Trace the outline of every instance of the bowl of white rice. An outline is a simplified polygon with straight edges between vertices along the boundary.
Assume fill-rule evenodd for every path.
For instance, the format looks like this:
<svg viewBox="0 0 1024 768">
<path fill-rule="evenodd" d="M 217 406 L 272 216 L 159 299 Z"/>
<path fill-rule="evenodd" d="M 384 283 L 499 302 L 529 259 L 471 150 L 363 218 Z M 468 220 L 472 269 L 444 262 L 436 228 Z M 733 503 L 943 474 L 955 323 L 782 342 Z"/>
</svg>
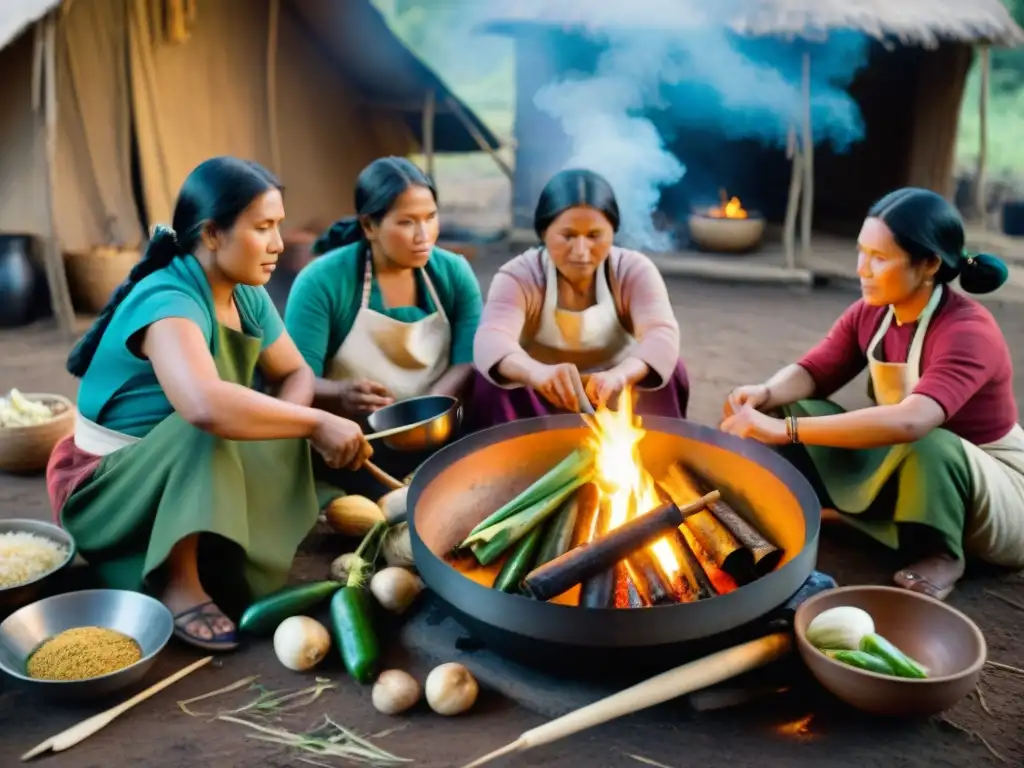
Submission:
<svg viewBox="0 0 1024 768">
<path fill-rule="evenodd" d="M 55 584 L 58 575 L 73 562 L 76 552 L 75 543 L 69 533 L 52 523 L 28 519 L 0 520 L 0 612 L 6 613 L 48 595 Z"/>
</svg>

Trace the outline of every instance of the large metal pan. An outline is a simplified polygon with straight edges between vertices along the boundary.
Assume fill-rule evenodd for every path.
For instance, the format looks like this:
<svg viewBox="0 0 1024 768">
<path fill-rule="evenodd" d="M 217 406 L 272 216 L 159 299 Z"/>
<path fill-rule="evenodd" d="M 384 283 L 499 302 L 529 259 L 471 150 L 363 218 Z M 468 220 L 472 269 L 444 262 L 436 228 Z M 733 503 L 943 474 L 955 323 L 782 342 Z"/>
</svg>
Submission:
<svg viewBox="0 0 1024 768">
<path fill-rule="evenodd" d="M 750 511 L 758 528 L 787 554 L 774 571 L 728 594 L 695 603 L 635 609 L 590 609 L 542 602 L 486 588 L 460 573 L 442 558 L 472 527 L 551 468 L 585 438 L 588 429 L 577 415 L 560 415 L 517 421 L 472 434 L 442 449 L 423 464 L 414 477 L 408 496 L 411 542 L 417 566 L 427 586 L 452 608 L 458 620 L 483 642 L 501 653 L 539 663 L 576 658 L 604 658 L 609 652 L 630 649 L 643 655 L 661 650 L 677 658 L 680 645 L 694 649 L 742 630 L 787 601 L 812 573 L 817 555 L 821 508 L 812 486 L 792 465 L 768 447 L 687 421 L 663 417 L 644 417 L 643 424 L 648 431 L 640 445 L 641 459 L 656 479 L 680 459 L 701 470 L 727 498 Z"/>
</svg>

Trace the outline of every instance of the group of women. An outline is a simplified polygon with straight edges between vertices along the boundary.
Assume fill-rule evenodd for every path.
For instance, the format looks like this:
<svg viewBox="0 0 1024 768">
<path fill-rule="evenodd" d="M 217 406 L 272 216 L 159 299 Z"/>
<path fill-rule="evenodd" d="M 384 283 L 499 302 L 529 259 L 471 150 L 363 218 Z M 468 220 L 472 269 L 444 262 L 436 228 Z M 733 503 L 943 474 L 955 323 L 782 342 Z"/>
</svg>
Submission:
<svg viewBox="0 0 1024 768">
<path fill-rule="evenodd" d="M 614 245 L 620 211 L 607 181 L 587 170 L 564 171 L 548 182 L 537 204 L 534 226 L 541 244 L 508 261 L 492 280 L 486 300 L 466 259 L 438 247 L 437 193 L 430 179 L 407 159 L 383 157 L 364 169 L 355 186 L 355 216 L 335 223 L 314 245 L 319 256 L 297 276 L 282 320 L 265 291 L 282 250 L 283 197 L 277 179 L 256 163 L 221 156 L 198 165 L 181 187 L 170 228 L 156 228 L 145 253 L 68 359 L 68 369 L 81 380 L 75 433 L 55 448 L 47 473 L 53 511 L 106 585 L 157 593 L 174 614 L 177 636 L 199 647 L 222 651 L 237 646 L 233 616 L 252 599 L 282 586 L 296 551 L 323 506 L 344 493 L 379 494 L 367 460 L 402 475 L 410 458 L 372 448 L 363 435 L 366 416 L 393 403 L 423 394 L 444 394 L 464 402 L 463 432 L 548 413 L 580 411 L 582 399 L 616 408 L 622 392 L 632 392 L 637 413 L 686 418 L 689 384 L 679 353 L 679 328 L 660 272 L 644 254 Z M 994 257 L 965 255 L 962 222 L 946 200 L 922 189 L 893 192 L 871 209 L 860 236 L 858 263 L 864 294 L 808 356 L 761 384 L 740 387 L 728 396 L 722 430 L 778 446 L 812 481 L 830 517 L 846 520 L 891 547 L 918 551 L 916 563 L 896 574 L 897 584 L 942 598 L 962 574 L 965 552 L 1005 566 L 1024 568 L 1024 432 L 1018 424 L 1009 351 L 996 323 L 982 306 L 947 287 L 956 277 L 967 291 L 993 290 L 1006 279 L 1006 268 Z M 868 366 L 876 406 L 846 413 L 826 399 Z"/>
</svg>

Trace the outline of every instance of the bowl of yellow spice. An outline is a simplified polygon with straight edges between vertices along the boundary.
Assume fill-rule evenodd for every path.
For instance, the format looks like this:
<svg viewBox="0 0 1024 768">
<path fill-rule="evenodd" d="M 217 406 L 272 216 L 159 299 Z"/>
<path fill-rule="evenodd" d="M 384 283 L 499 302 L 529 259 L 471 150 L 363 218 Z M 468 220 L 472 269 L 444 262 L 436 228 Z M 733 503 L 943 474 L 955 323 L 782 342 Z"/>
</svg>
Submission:
<svg viewBox="0 0 1024 768">
<path fill-rule="evenodd" d="M 149 596 L 131 591 L 96 589 L 71 592 L 43 599 L 20 609 L 0 623 L 0 669 L 32 690 L 47 696 L 68 699 L 92 698 L 109 694 L 139 682 L 146 674 L 173 634 L 173 616 L 163 604 Z"/>
</svg>

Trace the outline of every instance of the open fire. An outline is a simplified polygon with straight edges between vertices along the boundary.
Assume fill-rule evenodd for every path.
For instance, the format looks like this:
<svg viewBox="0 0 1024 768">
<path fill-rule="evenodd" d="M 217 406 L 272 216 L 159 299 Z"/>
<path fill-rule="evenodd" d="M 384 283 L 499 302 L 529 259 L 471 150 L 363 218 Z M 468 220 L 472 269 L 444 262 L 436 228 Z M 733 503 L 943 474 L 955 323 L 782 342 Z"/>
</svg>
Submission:
<svg viewBox="0 0 1024 768">
<path fill-rule="evenodd" d="M 720 205 L 707 210 L 707 215 L 713 218 L 742 219 L 748 219 L 748 213 L 743 207 L 739 198 L 735 197 L 727 198 L 725 190 L 721 190 L 721 196 L 722 200 Z"/>
<path fill-rule="evenodd" d="M 688 603 L 726 593 L 774 568 L 783 555 L 697 476 L 679 463 L 672 465 L 664 477 L 656 480 L 644 466 L 639 447 L 646 433 L 628 391 L 622 394 L 620 410 L 604 408 L 583 417 L 591 430 L 581 446 L 540 479 L 473 528 L 449 561 L 468 577 L 499 590 L 586 608 L 636 608 L 677 603 Z M 612 540 L 622 540 L 648 523 L 654 524 L 649 535 L 621 549 L 608 550 Z M 609 558 L 582 566 L 582 559 L 603 549 Z M 566 574 L 575 567 L 585 570 L 575 581 Z"/>
</svg>

